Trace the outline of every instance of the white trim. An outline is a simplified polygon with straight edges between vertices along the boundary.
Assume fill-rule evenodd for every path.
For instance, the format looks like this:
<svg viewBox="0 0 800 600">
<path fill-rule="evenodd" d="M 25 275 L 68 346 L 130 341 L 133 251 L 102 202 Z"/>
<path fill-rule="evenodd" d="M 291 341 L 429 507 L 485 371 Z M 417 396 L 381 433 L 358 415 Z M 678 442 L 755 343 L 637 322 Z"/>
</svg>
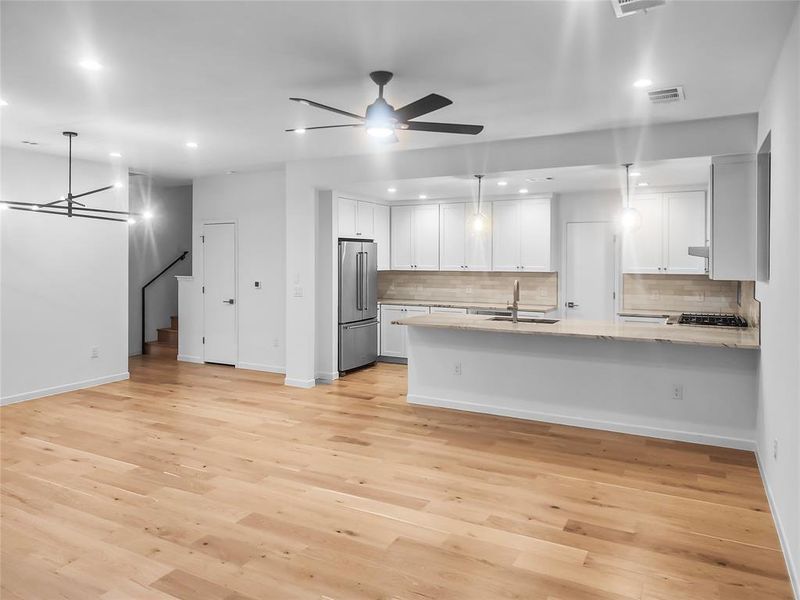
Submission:
<svg viewBox="0 0 800 600">
<path fill-rule="evenodd" d="M 332 372 L 317 372 L 316 377 L 317 381 L 325 383 L 334 381 L 339 378 L 339 373 L 336 371 Z"/>
<path fill-rule="evenodd" d="M 294 387 L 303 388 L 307 389 L 315 387 L 316 383 L 315 379 L 301 379 L 286 377 L 283 383 L 287 386 Z"/>
<path fill-rule="evenodd" d="M 259 363 L 240 362 L 235 365 L 235 367 L 241 369 L 259 371 L 264 372 L 284 374 L 285 372 L 285 367 L 281 366 L 270 365 Z"/>
<path fill-rule="evenodd" d="M 193 363 L 202 364 L 204 362 L 202 358 L 198 356 L 186 355 L 180 354 L 176 357 L 178 361 Z"/>
<path fill-rule="evenodd" d="M 411 394 L 406 398 L 409 404 L 421 405 L 516 418 L 630 434 L 656 438 L 688 442 L 746 450 L 756 450 L 755 440 L 697 432 L 674 430 L 634 424 L 583 418 L 530 410 L 501 407 L 490 405 Z"/>
<path fill-rule="evenodd" d="M 129 379 L 129 372 L 125 372 L 86 380 L 79 381 L 57 386 L 50 387 L 0 398 L 0 406 L 3 406 L 29 400 L 92 387 L 105 384 Z"/>
<path fill-rule="evenodd" d="M 766 477 L 760 453 L 760 449 L 756 448 L 755 454 L 759 471 L 764 487 L 775 526 L 778 536 L 784 559 L 789 575 L 795 598 L 800 599 L 800 581 L 798 578 L 795 561 L 791 553 L 791 546 L 787 537 L 786 532 L 781 522 L 775 499 Z"/>
</svg>

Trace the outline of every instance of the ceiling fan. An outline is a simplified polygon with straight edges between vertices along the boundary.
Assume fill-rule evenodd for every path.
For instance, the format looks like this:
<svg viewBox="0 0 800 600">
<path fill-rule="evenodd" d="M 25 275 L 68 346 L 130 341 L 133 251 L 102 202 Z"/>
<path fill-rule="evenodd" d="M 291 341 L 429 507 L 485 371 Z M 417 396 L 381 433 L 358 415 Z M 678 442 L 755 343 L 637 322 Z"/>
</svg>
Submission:
<svg viewBox="0 0 800 600">
<path fill-rule="evenodd" d="M 386 71 L 375 71 L 370 74 L 370 78 L 379 87 L 378 98 L 367 107 L 364 116 L 329 106 L 303 98 L 290 98 L 290 100 L 332 112 L 358 120 L 358 123 L 287 129 L 286 132 L 304 133 L 309 130 L 339 128 L 348 128 L 365 127 L 368 134 L 377 138 L 392 138 L 397 141 L 396 130 L 422 131 L 455 134 L 476 135 L 484 129 L 482 125 L 461 124 L 419 121 L 412 120 L 452 104 L 451 100 L 440 95 L 433 93 L 404 106 L 396 109 L 384 99 L 383 89 L 393 77 L 393 73 Z"/>
</svg>

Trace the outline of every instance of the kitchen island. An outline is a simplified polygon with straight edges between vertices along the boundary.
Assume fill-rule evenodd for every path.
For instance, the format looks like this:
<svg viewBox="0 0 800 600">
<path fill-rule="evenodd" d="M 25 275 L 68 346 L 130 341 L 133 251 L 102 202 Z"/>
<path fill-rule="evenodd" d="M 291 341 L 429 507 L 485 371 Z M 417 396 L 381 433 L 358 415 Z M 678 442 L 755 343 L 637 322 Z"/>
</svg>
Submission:
<svg viewBox="0 0 800 600">
<path fill-rule="evenodd" d="M 739 448 L 753 448 L 756 422 L 758 328 L 735 329 L 673 325 L 567 320 L 550 323 L 514 323 L 480 315 L 432 314 L 402 319 L 396 322 L 408 326 L 408 402 L 415 404 L 440 407 Z"/>
</svg>

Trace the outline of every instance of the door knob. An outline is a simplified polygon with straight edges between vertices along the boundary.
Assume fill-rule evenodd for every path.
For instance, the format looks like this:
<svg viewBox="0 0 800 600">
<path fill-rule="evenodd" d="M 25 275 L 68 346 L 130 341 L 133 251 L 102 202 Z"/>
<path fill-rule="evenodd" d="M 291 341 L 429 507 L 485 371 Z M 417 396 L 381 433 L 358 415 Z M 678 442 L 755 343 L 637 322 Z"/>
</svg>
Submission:
<svg viewBox="0 0 800 600">
<path fill-rule="evenodd" d="M 235 304 L 235 299 L 231 298 L 231 299 L 221 301 L 224 303 L 232 305 Z"/>
<path fill-rule="evenodd" d="M 575 308 L 579 307 L 579 305 L 573 302 L 567 302 L 566 305 L 569 308 Z"/>
</svg>

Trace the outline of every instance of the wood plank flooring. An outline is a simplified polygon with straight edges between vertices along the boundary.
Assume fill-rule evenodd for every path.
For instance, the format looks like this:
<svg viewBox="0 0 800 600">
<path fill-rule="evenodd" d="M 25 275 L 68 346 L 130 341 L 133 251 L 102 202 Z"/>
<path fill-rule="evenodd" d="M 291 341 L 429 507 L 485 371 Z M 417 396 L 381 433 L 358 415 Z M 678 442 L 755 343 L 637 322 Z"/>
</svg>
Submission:
<svg viewBox="0 0 800 600">
<path fill-rule="evenodd" d="M 406 405 L 406 367 L 383 364 L 309 391 L 282 386 L 282 376 L 144 357 L 131 361 L 131 380 L 2 408 L 2 522 L 0 586 L 2 600 L 35 599 L 345 599 L 738 600 L 792 598 L 786 569 L 752 453 Z"/>
</svg>

